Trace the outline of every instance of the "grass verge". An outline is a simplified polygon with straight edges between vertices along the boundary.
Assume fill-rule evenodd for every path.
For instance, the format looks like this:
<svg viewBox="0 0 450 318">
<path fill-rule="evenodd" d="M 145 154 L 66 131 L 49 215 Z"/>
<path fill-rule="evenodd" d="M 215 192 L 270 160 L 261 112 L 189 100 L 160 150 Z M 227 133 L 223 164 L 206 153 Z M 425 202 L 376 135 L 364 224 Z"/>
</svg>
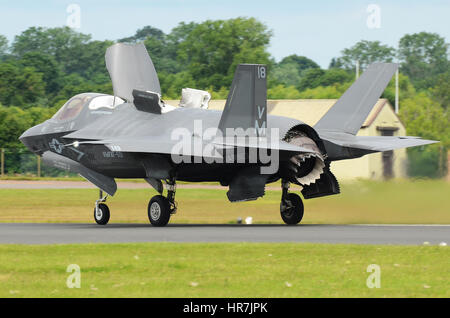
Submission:
<svg viewBox="0 0 450 318">
<path fill-rule="evenodd" d="M 289 243 L 285 244 L 263 243 L 137 243 L 133 244 L 84 244 L 62 245 L 0 245 L 0 297 L 450 297 L 450 269 L 449 265 L 450 251 L 448 247 L 430 246 L 393 246 Z M 81 270 L 81 288 L 68 289 L 65 282 L 70 273 L 66 272 L 68 264 L 78 264 Z M 369 264 L 378 264 L 381 270 L 381 288 L 368 288 L 365 283 L 370 274 L 366 271 Z"/>
<path fill-rule="evenodd" d="M 305 212 L 303 223 L 330 223 L 341 224 L 369 223 L 450 224 L 450 184 L 443 181 L 418 181 L 384 182 L 362 181 L 342 185 L 342 194 L 309 200 L 304 200 Z M 0 222 L 93 222 L 93 208 L 99 192 L 94 189 L 46 189 L 32 190 L 0 189 Z M 265 196 L 255 201 L 238 203 L 229 203 L 226 197 L 226 189 L 178 189 L 176 198 L 178 202 L 178 213 L 171 218 L 172 223 L 233 223 L 239 217 L 252 216 L 255 223 L 282 223 L 279 213 L 279 206 L 281 191 L 267 191 Z M 147 208 L 148 201 L 156 192 L 150 189 L 120 189 L 113 198 L 109 198 L 107 202 L 111 210 L 111 222 L 127 222 L 148 223 Z"/>
</svg>

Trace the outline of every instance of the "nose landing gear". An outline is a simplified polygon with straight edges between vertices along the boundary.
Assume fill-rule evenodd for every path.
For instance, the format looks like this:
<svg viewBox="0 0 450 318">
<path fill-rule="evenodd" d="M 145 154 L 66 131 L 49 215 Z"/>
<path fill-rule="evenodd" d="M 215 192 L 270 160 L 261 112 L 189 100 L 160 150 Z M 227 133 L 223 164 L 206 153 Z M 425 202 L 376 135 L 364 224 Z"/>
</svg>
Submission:
<svg viewBox="0 0 450 318">
<path fill-rule="evenodd" d="M 110 211 L 108 207 L 105 203 L 108 196 L 107 194 L 103 196 L 103 192 L 101 189 L 99 193 L 99 198 L 95 203 L 94 214 L 94 218 L 97 224 L 101 225 L 105 225 L 109 222 L 110 216 Z"/>
</svg>

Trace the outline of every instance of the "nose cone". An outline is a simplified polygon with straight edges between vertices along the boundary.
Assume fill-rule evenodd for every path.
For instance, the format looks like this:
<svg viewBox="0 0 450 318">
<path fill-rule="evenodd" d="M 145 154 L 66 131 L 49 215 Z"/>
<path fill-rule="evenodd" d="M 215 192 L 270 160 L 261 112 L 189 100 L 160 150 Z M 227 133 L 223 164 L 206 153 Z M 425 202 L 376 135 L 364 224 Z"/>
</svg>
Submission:
<svg viewBox="0 0 450 318">
<path fill-rule="evenodd" d="M 23 144 L 24 139 L 27 137 L 33 136 L 32 135 L 32 128 L 31 128 L 27 130 L 23 133 L 22 134 L 19 138 L 19 139 Z"/>
<path fill-rule="evenodd" d="M 31 137 L 35 137 L 43 134 L 45 129 L 45 123 L 40 123 L 42 124 L 39 124 L 30 128 L 23 133 L 19 138 L 20 141 L 22 141 L 27 138 Z"/>
<path fill-rule="evenodd" d="M 35 138 L 38 137 L 41 133 L 41 125 L 37 125 L 25 131 L 19 138 L 20 141 L 31 151 L 35 152 L 37 148 L 35 144 L 39 138 Z"/>
</svg>

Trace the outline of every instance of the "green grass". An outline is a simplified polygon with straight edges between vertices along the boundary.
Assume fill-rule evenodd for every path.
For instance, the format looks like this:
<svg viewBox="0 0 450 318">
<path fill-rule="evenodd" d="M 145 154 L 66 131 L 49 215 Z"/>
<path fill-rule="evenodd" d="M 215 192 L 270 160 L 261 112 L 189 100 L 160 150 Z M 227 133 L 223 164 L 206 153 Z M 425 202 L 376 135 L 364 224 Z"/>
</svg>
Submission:
<svg viewBox="0 0 450 318">
<path fill-rule="evenodd" d="M 63 245 L 0 245 L 0 297 L 450 297 L 450 251 L 448 247 L 430 246 L 394 246 L 323 244 L 222 243 L 209 244 L 204 243 L 139 243 L 135 244 L 85 244 Z M 66 271 L 68 264 L 78 264 L 81 269 L 81 289 L 70 289 L 66 287 L 66 280 L 69 275 Z M 369 264 L 378 264 L 381 269 L 381 289 L 370 289 L 365 285 L 369 275 L 366 271 Z"/>
<path fill-rule="evenodd" d="M 404 181 L 380 182 L 362 181 L 342 184 L 342 193 L 338 195 L 308 200 L 304 200 L 305 212 L 303 223 L 403 223 L 418 224 L 422 223 L 439 224 L 450 224 L 450 184 L 443 181 L 420 180 L 418 181 Z M 94 189 L 58 189 L 24 190 L 0 189 L 0 222 L 93 222 L 93 208 L 99 192 Z M 226 190 L 208 189 L 178 189 L 176 198 L 178 202 L 178 212 L 170 220 L 175 223 L 226 223 L 235 222 L 238 217 L 252 216 L 255 223 L 282 223 L 279 213 L 280 191 L 267 191 L 265 196 L 255 201 L 238 203 L 229 203 L 226 196 Z M 137 222 L 148 223 L 147 208 L 148 201 L 156 192 L 150 189 L 119 189 L 116 195 L 107 201 L 112 213 L 110 222 Z"/>
</svg>

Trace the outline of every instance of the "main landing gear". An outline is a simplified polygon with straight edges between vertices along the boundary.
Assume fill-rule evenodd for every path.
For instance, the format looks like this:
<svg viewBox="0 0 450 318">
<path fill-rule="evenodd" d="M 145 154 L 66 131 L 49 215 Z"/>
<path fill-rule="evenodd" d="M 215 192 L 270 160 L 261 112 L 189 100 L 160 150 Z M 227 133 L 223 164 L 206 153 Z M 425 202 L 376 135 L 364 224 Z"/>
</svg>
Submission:
<svg viewBox="0 0 450 318">
<path fill-rule="evenodd" d="M 176 213 L 177 207 L 175 200 L 176 184 L 175 179 L 165 180 L 167 192 L 167 197 L 162 195 L 162 187 L 160 194 L 153 197 L 148 204 L 148 215 L 150 222 L 153 226 L 165 226 L 169 221 L 171 215 Z M 107 194 L 103 195 L 103 191 L 101 189 L 99 193 L 99 199 L 95 201 L 94 218 L 97 224 L 102 225 L 106 225 L 110 218 L 110 211 L 108 207 L 105 203 L 108 196 Z"/>
<path fill-rule="evenodd" d="M 282 195 L 280 207 L 280 213 L 282 218 L 285 223 L 289 225 L 293 225 L 297 224 L 302 220 L 304 212 L 304 208 L 303 203 L 299 195 L 292 193 L 288 192 L 290 184 L 286 181 L 282 180 Z"/>
<path fill-rule="evenodd" d="M 160 227 L 168 224 L 171 215 L 176 213 L 177 207 L 175 200 L 176 184 L 174 179 L 166 180 L 167 197 L 164 197 L 162 194 L 154 196 L 150 201 L 148 205 L 148 215 L 151 225 Z"/>
<path fill-rule="evenodd" d="M 160 195 L 155 195 L 150 201 L 148 205 L 148 215 L 151 225 L 161 227 L 167 225 L 170 219 L 171 215 L 176 213 L 177 209 L 177 205 L 175 200 L 176 184 L 175 179 L 171 179 L 169 180 L 165 180 L 167 192 L 167 197 L 162 195 L 163 191 L 161 186 Z M 291 225 L 297 224 L 302 220 L 304 211 L 303 203 L 299 195 L 293 193 L 289 193 L 289 182 L 282 180 L 282 196 L 280 206 L 280 213 L 283 220 L 286 224 Z M 108 195 L 103 195 L 103 191 L 100 190 L 100 194 L 99 199 L 95 202 L 94 217 L 97 224 L 102 225 L 106 225 L 110 218 L 110 211 L 108 207 L 105 203 Z"/>
<path fill-rule="evenodd" d="M 95 203 L 94 214 L 94 218 L 97 224 L 102 225 L 106 225 L 108 222 L 110 218 L 110 211 L 108 207 L 105 203 L 108 196 L 107 194 L 103 196 L 103 191 L 101 190 L 100 189 L 99 198 Z"/>
</svg>

